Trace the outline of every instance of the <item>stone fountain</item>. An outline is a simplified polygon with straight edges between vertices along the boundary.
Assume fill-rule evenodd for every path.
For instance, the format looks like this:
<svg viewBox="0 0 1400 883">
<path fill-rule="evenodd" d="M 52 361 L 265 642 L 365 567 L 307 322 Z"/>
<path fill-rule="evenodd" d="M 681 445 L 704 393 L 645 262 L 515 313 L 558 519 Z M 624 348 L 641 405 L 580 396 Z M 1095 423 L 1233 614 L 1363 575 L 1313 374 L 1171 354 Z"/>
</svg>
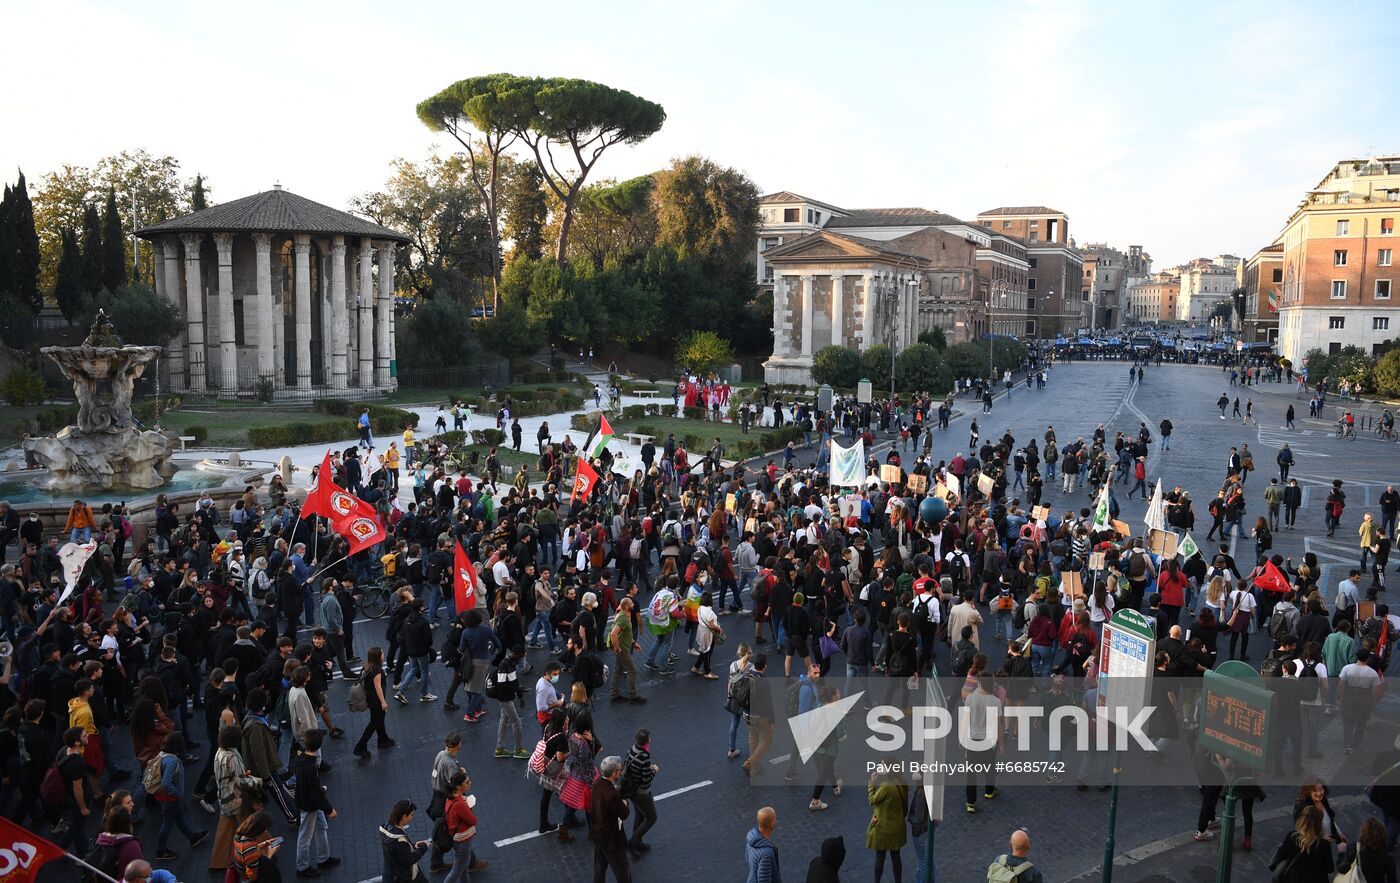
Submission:
<svg viewBox="0 0 1400 883">
<path fill-rule="evenodd" d="M 151 488 L 164 484 L 175 470 L 171 462 L 172 440 L 160 432 L 136 429 L 131 410 L 134 383 L 162 350 L 161 346 L 125 346 L 100 309 L 89 335 L 79 347 L 43 347 L 41 352 L 53 360 L 72 383 L 79 408 L 76 426 L 68 426 L 52 437 L 35 437 L 25 440 L 23 449 L 48 470 L 34 483 L 49 491 L 73 491 L 110 488 L 116 485 L 135 488 Z"/>
</svg>

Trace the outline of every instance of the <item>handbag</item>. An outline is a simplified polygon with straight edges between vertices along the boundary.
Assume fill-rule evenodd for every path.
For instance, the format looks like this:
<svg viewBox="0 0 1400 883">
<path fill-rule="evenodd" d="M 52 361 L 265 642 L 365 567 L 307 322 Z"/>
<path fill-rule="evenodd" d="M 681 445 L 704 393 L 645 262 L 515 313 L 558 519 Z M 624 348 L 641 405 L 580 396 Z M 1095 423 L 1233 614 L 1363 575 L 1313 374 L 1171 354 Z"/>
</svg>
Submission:
<svg viewBox="0 0 1400 883">
<path fill-rule="evenodd" d="M 587 810 L 591 803 L 591 797 L 592 785 L 570 775 L 559 793 L 561 802 L 566 806 L 576 810 Z"/>
<path fill-rule="evenodd" d="M 347 696 L 347 708 L 350 713 L 357 713 L 367 711 L 368 707 L 367 694 L 363 681 L 361 679 L 352 685 Z"/>
</svg>

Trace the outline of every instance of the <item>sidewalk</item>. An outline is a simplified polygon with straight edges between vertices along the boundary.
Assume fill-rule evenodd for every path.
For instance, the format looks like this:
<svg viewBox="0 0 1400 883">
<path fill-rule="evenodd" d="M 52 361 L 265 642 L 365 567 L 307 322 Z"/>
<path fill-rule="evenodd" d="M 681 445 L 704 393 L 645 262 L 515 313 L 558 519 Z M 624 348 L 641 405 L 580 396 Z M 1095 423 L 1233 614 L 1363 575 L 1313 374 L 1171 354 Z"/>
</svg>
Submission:
<svg viewBox="0 0 1400 883">
<path fill-rule="evenodd" d="M 1207 842 L 1196 842 L 1193 830 L 1156 841 L 1115 856 L 1113 883 L 1210 883 L 1215 880 L 1221 842 L 1218 838 Z M 1292 807 L 1296 793 L 1275 788 L 1264 802 L 1256 806 L 1252 851 L 1242 850 L 1242 820 L 1237 813 L 1231 879 L 1235 881 L 1264 881 L 1271 878 L 1267 863 L 1274 850 L 1292 828 Z M 1339 818 L 1338 827 L 1353 839 L 1361 821 L 1374 809 L 1362 794 L 1331 799 Z M 1066 883 L 1102 883 L 1102 864 L 1096 864 L 1093 868 L 1068 879 Z M 1196 806 L 1183 806 L 1183 813 L 1194 815 Z M 1119 830 L 1132 821 L 1119 818 Z M 1095 846 L 1101 854 L 1102 849 L 1100 840 Z"/>
</svg>

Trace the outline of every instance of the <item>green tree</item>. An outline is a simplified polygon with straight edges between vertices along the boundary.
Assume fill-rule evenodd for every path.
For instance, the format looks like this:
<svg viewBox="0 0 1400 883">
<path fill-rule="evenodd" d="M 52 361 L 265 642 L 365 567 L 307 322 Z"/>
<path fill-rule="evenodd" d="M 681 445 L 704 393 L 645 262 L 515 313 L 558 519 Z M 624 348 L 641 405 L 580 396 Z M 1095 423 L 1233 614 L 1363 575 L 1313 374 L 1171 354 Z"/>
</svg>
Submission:
<svg viewBox="0 0 1400 883">
<path fill-rule="evenodd" d="M 681 367 L 690 372 L 702 375 L 708 374 L 719 368 L 732 362 L 733 356 L 732 349 L 728 341 L 711 332 L 705 331 L 697 331 L 687 336 L 678 347 L 676 353 L 676 361 Z"/>
<path fill-rule="evenodd" d="M 931 345 L 923 343 L 916 343 L 899 352 L 896 361 L 896 381 L 899 388 L 912 393 L 925 392 L 940 394 L 947 392 L 951 387 L 951 376 L 946 362 L 941 354 Z"/>
<path fill-rule="evenodd" d="M 201 211 L 208 207 L 203 181 L 202 175 L 197 174 L 191 187 L 190 210 L 193 212 Z"/>
<path fill-rule="evenodd" d="M 5 291 L 0 291 L 0 342 L 14 349 L 22 349 L 33 344 L 33 336 L 34 314 L 29 304 L 16 295 Z"/>
<path fill-rule="evenodd" d="M 103 287 L 103 257 L 101 221 L 95 205 L 90 204 L 86 207 L 83 218 L 82 237 L 82 265 L 81 286 L 84 293 L 96 292 Z"/>
<path fill-rule="evenodd" d="M 918 337 L 918 342 L 928 344 L 941 353 L 947 349 L 948 345 L 945 333 L 943 329 L 935 326 L 920 333 Z"/>
<path fill-rule="evenodd" d="M 399 359 L 408 371 L 429 371 L 466 366 L 475 363 L 480 346 L 472 330 L 467 311 L 462 304 L 447 298 L 440 298 L 420 302 L 409 316 L 399 321 L 396 331 Z"/>
<path fill-rule="evenodd" d="M 813 355 L 812 376 L 815 383 L 828 385 L 841 388 L 851 388 L 856 386 L 860 379 L 861 358 L 856 352 L 843 346 L 833 345 L 822 348 Z"/>
<path fill-rule="evenodd" d="M 41 257 L 39 237 L 36 231 L 34 212 L 24 175 L 21 171 L 11 193 L 7 225 L 11 239 L 10 246 L 11 275 L 9 282 L 11 290 L 35 312 L 43 307 L 43 299 L 39 284 L 39 276 Z"/>
<path fill-rule="evenodd" d="M 142 284 L 123 285 L 114 291 L 104 289 L 83 294 L 78 316 L 74 324 L 83 329 L 91 325 L 99 308 L 104 310 L 118 335 L 128 344 L 162 346 L 168 345 L 184 328 L 184 321 L 179 311 L 174 309 L 149 286 Z"/>
<path fill-rule="evenodd" d="M 531 149 L 546 185 L 561 202 L 562 217 L 555 247 L 555 260 L 566 262 L 573 214 L 580 192 L 603 153 L 615 144 L 638 144 L 659 130 L 667 117 L 662 106 L 619 89 L 581 79 L 509 77 L 496 81 L 496 101 L 509 108 L 515 133 Z"/>
<path fill-rule="evenodd" d="M 545 247 L 544 229 L 548 219 L 548 204 L 543 186 L 543 179 L 536 165 L 529 163 L 519 163 L 507 181 L 505 195 L 504 235 L 511 240 L 512 246 L 506 262 L 522 256 L 533 260 L 541 258 Z"/>
<path fill-rule="evenodd" d="M 421 164 L 400 158 L 391 163 L 393 172 L 382 190 L 352 199 L 352 207 L 378 223 L 409 236 L 410 248 L 402 253 L 402 287 L 427 300 L 441 293 L 460 301 L 488 306 L 487 292 L 492 290 L 490 278 L 494 267 L 489 224 L 467 167 L 470 159 L 461 153 L 445 158 L 431 156 Z"/>
<path fill-rule="evenodd" d="M 17 407 L 30 406 L 42 404 L 44 397 L 44 383 L 41 375 L 27 366 L 18 365 L 11 368 L 0 382 L 0 395 L 11 405 Z"/>
<path fill-rule="evenodd" d="M 1344 380 L 1361 385 L 1363 389 L 1369 390 L 1374 388 L 1374 379 L 1373 372 L 1375 363 L 1370 353 L 1357 345 L 1346 345 L 1331 359 L 1331 369 L 1336 381 Z"/>
<path fill-rule="evenodd" d="M 109 188 L 102 218 L 102 287 L 114 292 L 123 287 L 127 280 L 127 256 L 122 221 L 117 206 L 114 189 Z"/>
<path fill-rule="evenodd" d="M 1390 397 L 1400 396 L 1400 349 L 1391 349 L 1382 356 L 1377 363 L 1374 370 L 1374 379 L 1376 391 L 1383 396 Z"/>
<path fill-rule="evenodd" d="M 1326 377 L 1333 377 L 1331 357 L 1328 353 L 1320 348 L 1315 347 L 1305 352 L 1302 363 L 1299 368 L 1305 367 L 1310 383 L 1314 385 Z"/>
<path fill-rule="evenodd" d="M 588 262 L 598 269 L 609 263 L 631 263 L 639 260 L 654 243 L 656 234 L 656 220 L 651 204 L 652 176 L 646 175 L 620 182 L 604 181 L 586 187 L 581 191 L 574 211 L 572 231 L 569 242 L 569 261 L 574 262 Z M 562 211 L 555 211 L 545 230 L 557 238 L 563 215 Z"/>
<path fill-rule="evenodd" d="M 861 355 L 861 377 L 870 380 L 875 390 L 888 389 L 891 381 L 891 350 L 886 344 L 876 344 L 866 349 Z"/>
<path fill-rule="evenodd" d="M 988 354 L 983 342 L 965 342 L 947 347 L 943 354 L 952 377 L 956 379 L 985 377 L 988 370 Z M 1005 341 L 998 341 L 998 346 L 1004 345 Z"/>
<path fill-rule="evenodd" d="M 84 259 L 78 243 L 77 234 L 71 229 L 65 229 L 61 235 L 61 252 L 57 267 L 54 289 L 54 297 L 62 314 L 72 323 L 81 313 L 83 296 L 86 292 L 84 273 Z"/>
<path fill-rule="evenodd" d="M 498 300 L 497 286 L 501 273 L 500 248 L 500 189 L 507 170 L 503 164 L 505 152 L 520 136 L 524 104 L 513 96 L 510 85 L 520 78 L 507 74 L 493 74 L 460 80 L 417 105 L 417 116 L 430 130 L 448 133 L 461 145 L 468 157 L 469 180 L 479 195 L 487 221 L 492 260 L 493 296 Z"/>
<path fill-rule="evenodd" d="M 15 235 L 12 225 L 13 203 L 12 188 L 7 183 L 3 190 L 3 197 L 0 197 L 0 292 L 9 292 L 14 290 L 15 265 L 16 251 L 14 243 Z"/>
<path fill-rule="evenodd" d="M 1228 328 L 1234 308 L 1229 300 L 1225 300 L 1216 304 L 1207 317 L 1207 321 L 1212 322 L 1217 319 L 1222 320 Z"/>
<path fill-rule="evenodd" d="M 506 358 L 517 358 L 531 356 L 540 349 L 540 330 L 537 323 L 530 319 L 524 306 L 502 299 L 493 316 L 478 323 L 480 339 L 487 348 Z"/>
<path fill-rule="evenodd" d="M 759 222 L 759 189 L 742 171 L 721 166 L 704 157 L 690 156 L 673 161 L 671 167 L 656 174 L 653 200 L 657 222 L 657 244 L 674 247 L 681 258 L 696 257 L 710 270 L 728 274 L 741 273 L 751 284 L 754 262 L 754 248 Z"/>
</svg>

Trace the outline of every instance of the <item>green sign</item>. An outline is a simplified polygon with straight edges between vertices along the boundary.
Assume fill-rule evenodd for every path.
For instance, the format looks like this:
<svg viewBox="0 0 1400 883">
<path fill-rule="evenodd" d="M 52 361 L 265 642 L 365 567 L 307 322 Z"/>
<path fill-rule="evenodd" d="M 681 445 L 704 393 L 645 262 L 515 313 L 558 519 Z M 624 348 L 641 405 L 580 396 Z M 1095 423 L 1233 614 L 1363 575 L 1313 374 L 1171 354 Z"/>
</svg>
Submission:
<svg viewBox="0 0 1400 883">
<path fill-rule="evenodd" d="M 1201 723 L 1199 742 L 1202 747 L 1254 768 L 1262 768 L 1267 755 L 1270 732 L 1270 714 L 1274 693 L 1261 684 L 1258 673 L 1246 664 L 1231 660 L 1221 665 L 1219 669 L 1205 672 L 1201 702 Z"/>
</svg>

